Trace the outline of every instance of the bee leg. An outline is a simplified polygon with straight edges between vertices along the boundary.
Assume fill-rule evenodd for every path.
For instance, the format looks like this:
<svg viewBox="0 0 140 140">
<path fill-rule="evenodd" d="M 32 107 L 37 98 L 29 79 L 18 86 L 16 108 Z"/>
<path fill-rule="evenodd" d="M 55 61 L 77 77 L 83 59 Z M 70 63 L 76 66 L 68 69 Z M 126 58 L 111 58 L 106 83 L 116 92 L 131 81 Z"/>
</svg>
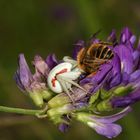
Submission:
<svg viewBox="0 0 140 140">
<path fill-rule="evenodd" d="M 94 72 L 90 74 L 86 77 L 90 77 L 95 76 L 95 74 L 98 72 Z"/>
</svg>

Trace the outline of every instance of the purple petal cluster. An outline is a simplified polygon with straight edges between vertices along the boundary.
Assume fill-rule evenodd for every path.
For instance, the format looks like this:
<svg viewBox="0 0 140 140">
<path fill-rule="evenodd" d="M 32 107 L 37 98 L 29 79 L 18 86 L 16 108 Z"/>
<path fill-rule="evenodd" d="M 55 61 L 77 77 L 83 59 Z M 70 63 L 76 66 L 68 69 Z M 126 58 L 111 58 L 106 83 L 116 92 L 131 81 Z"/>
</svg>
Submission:
<svg viewBox="0 0 140 140">
<path fill-rule="evenodd" d="M 99 90 L 102 89 L 109 91 L 120 86 L 125 86 L 123 87 L 130 85 L 134 88 L 133 92 L 130 93 L 125 96 L 121 97 L 115 97 L 117 98 L 111 100 L 113 108 L 114 107 L 124 107 L 132 104 L 139 100 L 140 92 L 139 93 L 140 83 L 140 44 L 139 42 L 138 47 L 135 46 L 136 42 L 136 36 L 132 34 L 132 33 L 127 27 L 122 30 L 122 31 L 119 39 L 117 39 L 115 30 L 113 30 L 107 39 L 107 42 L 113 43 L 111 44 L 113 45 L 107 46 L 111 48 L 114 54 L 114 55 L 113 59 L 108 62 L 108 63 L 101 65 L 100 69 L 97 72 L 95 76 L 89 77 L 86 78 L 81 81 L 82 86 L 83 85 L 88 83 L 93 85 L 91 89 L 90 88 L 90 93 L 93 94 Z M 99 43 L 100 41 L 101 40 L 93 38 L 92 43 L 93 43 L 98 40 Z M 83 47 L 84 42 L 79 46 Z"/>
</svg>

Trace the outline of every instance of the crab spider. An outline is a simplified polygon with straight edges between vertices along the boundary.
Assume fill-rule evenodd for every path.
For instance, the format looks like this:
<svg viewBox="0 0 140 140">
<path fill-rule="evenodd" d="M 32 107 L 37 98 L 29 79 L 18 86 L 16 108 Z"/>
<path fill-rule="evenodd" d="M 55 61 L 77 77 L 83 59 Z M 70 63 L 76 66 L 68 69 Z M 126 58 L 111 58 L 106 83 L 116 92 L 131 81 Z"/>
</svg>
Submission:
<svg viewBox="0 0 140 140">
<path fill-rule="evenodd" d="M 65 57 L 63 58 L 64 62 L 59 64 L 53 68 L 50 72 L 48 76 L 48 85 L 53 92 L 58 93 L 65 92 L 69 97 L 72 101 L 73 103 L 74 101 L 71 96 L 69 92 L 74 93 L 72 89 L 72 86 L 74 86 L 83 90 L 85 91 L 83 92 L 86 92 L 85 89 L 82 88 L 76 81 L 82 73 L 82 71 L 78 68 L 77 67 L 77 62 L 69 57 Z"/>
</svg>

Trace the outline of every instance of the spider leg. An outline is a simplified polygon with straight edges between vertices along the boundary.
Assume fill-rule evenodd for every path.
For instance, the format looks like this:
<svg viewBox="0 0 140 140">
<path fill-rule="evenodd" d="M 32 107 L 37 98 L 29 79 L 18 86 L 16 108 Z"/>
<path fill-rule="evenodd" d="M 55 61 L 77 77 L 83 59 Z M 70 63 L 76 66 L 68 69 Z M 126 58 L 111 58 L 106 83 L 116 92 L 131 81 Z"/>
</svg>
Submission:
<svg viewBox="0 0 140 140">
<path fill-rule="evenodd" d="M 68 56 L 64 56 L 66 57 L 63 57 L 63 61 L 71 63 L 73 66 L 72 68 L 76 68 L 78 64 L 77 65 L 77 61 Z"/>
<path fill-rule="evenodd" d="M 70 94 L 70 93 L 67 87 L 65 82 L 63 80 L 59 80 L 61 84 L 63 89 L 65 92 L 69 97 L 72 102 L 73 104 L 74 102 L 74 101 Z"/>
<path fill-rule="evenodd" d="M 76 80 L 80 75 L 80 72 L 68 72 L 66 73 L 60 74 L 56 76 L 57 80 L 59 81 L 62 86 L 63 89 L 70 98 L 74 104 L 74 101 L 71 96 L 70 94 L 70 90 L 73 94 L 74 92 L 71 87 L 72 87 L 72 85 L 83 90 L 84 92 L 88 92 L 78 84 L 72 80 Z"/>
<path fill-rule="evenodd" d="M 72 77 L 68 77 L 63 74 L 61 75 L 57 75 L 59 76 L 58 80 L 61 79 L 66 82 L 72 84 L 70 85 L 74 85 L 74 86 L 79 88 L 85 91 L 85 89 L 80 86 L 80 85 L 73 81 L 73 80 L 77 80 Z M 70 71 L 70 73 L 71 73 L 71 72 Z M 78 78 L 78 77 L 77 76 L 77 78 Z"/>
</svg>

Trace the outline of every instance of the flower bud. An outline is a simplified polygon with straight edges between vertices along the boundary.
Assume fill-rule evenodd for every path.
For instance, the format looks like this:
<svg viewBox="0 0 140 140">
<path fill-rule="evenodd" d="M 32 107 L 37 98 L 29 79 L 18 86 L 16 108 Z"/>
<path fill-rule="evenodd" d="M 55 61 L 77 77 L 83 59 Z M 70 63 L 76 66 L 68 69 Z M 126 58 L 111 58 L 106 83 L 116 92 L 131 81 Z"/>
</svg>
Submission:
<svg viewBox="0 0 140 140">
<path fill-rule="evenodd" d="M 102 101 L 98 104 L 97 104 L 96 108 L 99 112 L 104 111 L 111 111 L 113 109 L 109 99 L 107 99 Z"/>
<path fill-rule="evenodd" d="M 62 119 L 61 118 L 62 116 L 68 114 L 72 112 L 75 108 L 72 104 L 67 104 L 65 105 L 64 105 L 60 107 L 60 106 L 55 108 L 49 109 L 47 112 L 47 114 L 50 119 L 51 120 L 55 122 L 56 123 L 62 123 L 66 122 Z"/>
<path fill-rule="evenodd" d="M 38 92 L 30 92 L 29 95 L 35 104 L 36 106 L 41 107 L 42 107 L 44 102 L 43 101 L 42 95 Z"/>
<path fill-rule="evenodd" d="M 131 92 L 132 90 L 133 92 L 133 88 L 130 84 L 129 86 L 120 86 L 116 88 L 113 92 L 115 95 L 120 95 L 118 96 L 122 95 L 120 96 L 125 95 Z"/>
<path fill-rule="evenodd" d="M 62 93 L 60 94 L 59 94 L 54 97 L 50 100 L 49 99 L 48 104 L 49 108 L 53 108 L 57 107 L 62 106 L 71 102 L 70 98 L 68 98 L 70 97 L 66 95 L 68 94 Z"/>
</svg>

